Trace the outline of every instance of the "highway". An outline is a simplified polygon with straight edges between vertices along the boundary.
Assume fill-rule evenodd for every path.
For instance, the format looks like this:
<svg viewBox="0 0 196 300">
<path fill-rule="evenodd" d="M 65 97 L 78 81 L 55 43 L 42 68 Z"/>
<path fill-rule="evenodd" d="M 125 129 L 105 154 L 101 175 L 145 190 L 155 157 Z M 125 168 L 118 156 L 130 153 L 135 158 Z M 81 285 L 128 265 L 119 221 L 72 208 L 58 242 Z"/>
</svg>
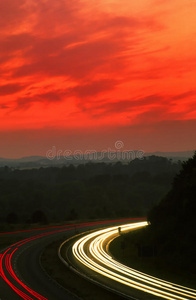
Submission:
<svg viewBox="0 0 196 300">
<path fill-rule="evenodd" d="M 66 236 L 71 236 L 75 234 L 76 229 L 82 232 L 87 230 L 104 226 L 118 222 L 122 223 L 122 220 L 111 220 L 109 221 L 104 221 L 72 224 L 61 226 L 51 227 L 34 230 L 29 230 L 17 232 L 5 233 L 0 233 L 0 239 L 2 235 L 13 236 L 24 236 L 23 240 L 11 245 L 5 249 L 0 250 L 0 300 L 21 300 L 19 299 L 33 300 L 37 299 L 44 300 L 73 300 L 78 298 L 73 295 L 49 278 L 40 264 L 40 256 L 44 248 L 52 242 Z"/>
<path fill-rule="evenodd" d="M 100 230 L 89 233 L 79 238 L 67 251 L 66 256 L 73 268 L 75 270 L 94 282 L 112 290 L 128 299 L 163 299 L 178 300 L 196 299 L 196 290 L 188 288 L 169 282 L 160 279 L 138 271 L 124 265 L 114 259 L 109 252 L 109 245 L 112 240 L 119 236 L 119 226 L 115 226 Z M 120 230 L 122 233 L 126 231 L 135 230 L 147 226 L 147 222 L 138 222 L 136 223 L 132 223 L 120 226 Z M 62 253 L 60 248 L 60 255 L 65 258 L 65 253 Z M 61 247 L 63 250 L 63 243 Z"/>
</svg>

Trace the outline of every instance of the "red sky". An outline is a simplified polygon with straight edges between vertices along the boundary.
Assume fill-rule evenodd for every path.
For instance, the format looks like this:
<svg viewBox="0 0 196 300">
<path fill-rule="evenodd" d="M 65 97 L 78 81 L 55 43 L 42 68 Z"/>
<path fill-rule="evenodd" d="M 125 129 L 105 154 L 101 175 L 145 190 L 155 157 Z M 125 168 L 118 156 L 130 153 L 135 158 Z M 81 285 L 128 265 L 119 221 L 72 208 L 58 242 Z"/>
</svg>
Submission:
<svg viewBox="0 0 196 300">
<path fill-rule="evenodd" d="M 195 0 L 69 0 L 0 0 L 0 77 L 0 157 L 19 157 L 31 155 L 43 155 L 54 146 L 60 150 L 101 150 L 114 147 L 116 140 L 123 141 L 125 148 L 130 150 L 141 149 L 145 151 L 176 151 L 196 149 L 196 84 L 196 5 Z"/>
</svg>

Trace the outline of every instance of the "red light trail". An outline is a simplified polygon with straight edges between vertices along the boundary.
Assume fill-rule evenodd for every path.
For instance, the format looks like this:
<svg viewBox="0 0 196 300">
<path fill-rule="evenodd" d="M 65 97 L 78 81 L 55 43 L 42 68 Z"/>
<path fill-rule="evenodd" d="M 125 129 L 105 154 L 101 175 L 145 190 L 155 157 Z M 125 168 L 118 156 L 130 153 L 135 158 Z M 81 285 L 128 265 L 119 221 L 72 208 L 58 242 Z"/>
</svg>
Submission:
<svg viewBox="0 0 196 300">
<path fill-rule="evenodd" d="M 3 279 L 10 287 L 12 289 L 23 299 L 28 300 L 33 300 L 37 299 L 42 300 L 46 300 L 48 299 L 41 295 L 25 284 L 22 281 L 17 275 L 13 267 L 15 262 L 16 256 L 20 255 L 21 248 L 25 244 L 30 243 L 44 237 L 62 232 L 70 230 L 73 230 L 77 228 L 83 228 L 91 226 L 102 225 L 106 225 L 110 223 L 120 222 L 124 221 L 128 221 L 131 219 L 122 220 L 112 220 L 80 223 L 61 226 L 47 227 L 48 228 L 36 229 L 34 231 L 49 230 L 48 232 L 44 232 L 34 236 L 25 239 L 15 243 L 8 248 L 4 250 L 4 252 L 0 254 L 0 275 Z M 0 233 L 0 235 L 7 234 L 23 232 L 33 232 L 34 230 L 23 230 L 25 231 L 20 231 L 4 233 Z"/>
</svg>

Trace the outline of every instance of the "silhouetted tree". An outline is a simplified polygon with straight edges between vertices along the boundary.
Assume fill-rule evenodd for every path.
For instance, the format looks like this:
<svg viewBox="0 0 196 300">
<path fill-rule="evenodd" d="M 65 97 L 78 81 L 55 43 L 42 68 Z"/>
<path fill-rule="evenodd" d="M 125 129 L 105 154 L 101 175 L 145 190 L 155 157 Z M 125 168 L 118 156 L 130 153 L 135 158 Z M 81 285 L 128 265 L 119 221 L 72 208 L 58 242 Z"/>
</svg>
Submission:
<svg viewBox="0 0 196 300">
<path fill-rule="evenodd" d="M 6 222 L 10 224 L 16 224 L 18 220 L 18 217 L 16 213 L 12 212 L 13 213 L 9 213 L 6 218 Z"/>
<path fill-rule="evenodd" d="M 47 223 L 47 218 L 45 214 L 42 210 L 35 210 L 37 211 L 33 212 L 32 217 L 31 216 L 32 223 L 43 223 L 43 224 Z"/>
<path fill-rule="evenodd" d="M 148 218 L 151 224 L 150 231 L 159 247 L 159 254 L 164 256 L 171 257 L 171 264 L 175 262 L 174 257 L 178 258 L 177 265 L 180 262 L 183 267 L 192 270 L 196 268 L 196 259 L 195 255 L 196 251 L 196 225 L 195 221 L 196 207 L 196 152 L 192 158 L 182 164 L 182 169 L 179 174 L 175 176 L 172 186 L 172 188 L 164 199 L 155 207 L 151 211 Z"/>
</svg>

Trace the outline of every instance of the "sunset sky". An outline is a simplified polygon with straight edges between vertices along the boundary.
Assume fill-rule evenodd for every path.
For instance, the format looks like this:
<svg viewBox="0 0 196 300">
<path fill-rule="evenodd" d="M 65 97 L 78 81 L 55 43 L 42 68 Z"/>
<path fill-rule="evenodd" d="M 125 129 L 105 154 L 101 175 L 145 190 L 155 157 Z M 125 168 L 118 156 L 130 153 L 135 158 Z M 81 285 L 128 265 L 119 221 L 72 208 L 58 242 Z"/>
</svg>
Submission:
<svg viewBox="0 0 196 300">
<path fill-rule="evenodd" d="M 101 150 L 109 148 L 114 149 L 115 141 L 123 141 L 125 149 L 141 149 L 146 152 L 155 151 L 173 151 L 196 150 L 196 9 L 196 0 L 51 0 L 0 0 L 0 72 L 1 76 L 0 87 L 0 157 L 15 158 L 32 155 L 43 155 L 54 146 L 60 150 Z"/>
</svg>

